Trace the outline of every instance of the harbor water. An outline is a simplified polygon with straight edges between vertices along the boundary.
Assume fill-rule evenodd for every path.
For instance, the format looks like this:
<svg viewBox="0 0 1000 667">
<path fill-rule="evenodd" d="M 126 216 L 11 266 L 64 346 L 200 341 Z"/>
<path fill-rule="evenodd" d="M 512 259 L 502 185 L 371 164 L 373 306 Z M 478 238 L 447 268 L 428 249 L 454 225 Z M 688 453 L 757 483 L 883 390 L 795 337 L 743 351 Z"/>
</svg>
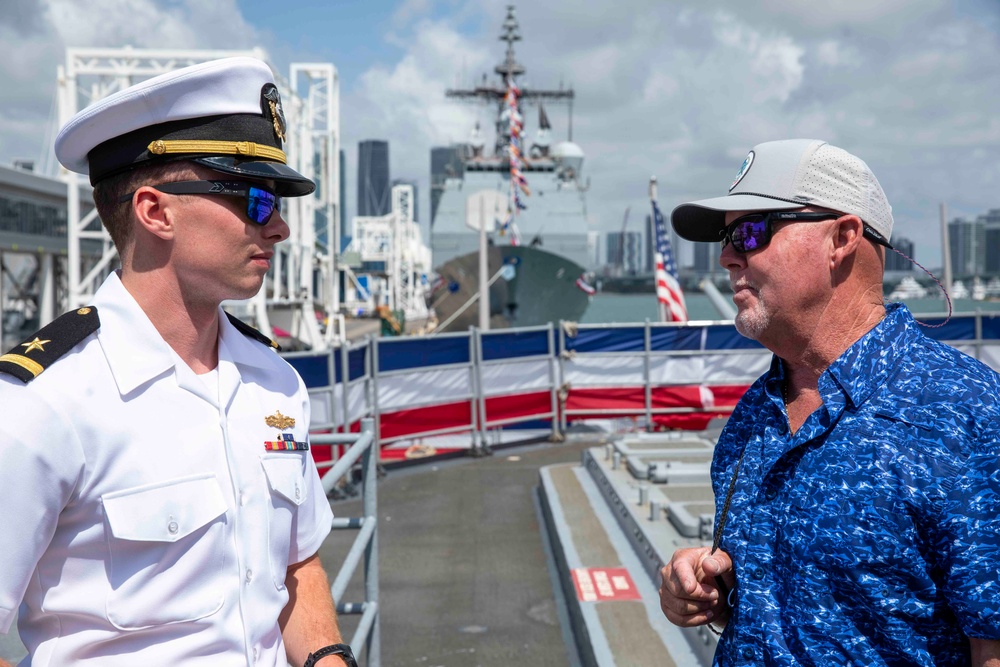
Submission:
<svg viewBox="0 0 1000 667">
<path fill-rule="evenodd" d="M 638 294 L 598 293 L 593 296 L 589 307 L 580 321 L 588 324 L 607 323 L 627 323 L 659 320 L 657 301 L 654 294 Z M 690 320 L 718 320 L 722 319 L 706 295 L 699 293 L 686 293 L 685 298 Z M 906 299 L 905 304 L 916 315 L 942 316 L 947 313 L 945 300 L 937 298 Z M 970 299 L 953 300 L 953 309 L 954 313 L 1000 312 L 1000 301 L 978 301 Z M 724 295 L 728 300 L 732 295 Z"/>
</svg>

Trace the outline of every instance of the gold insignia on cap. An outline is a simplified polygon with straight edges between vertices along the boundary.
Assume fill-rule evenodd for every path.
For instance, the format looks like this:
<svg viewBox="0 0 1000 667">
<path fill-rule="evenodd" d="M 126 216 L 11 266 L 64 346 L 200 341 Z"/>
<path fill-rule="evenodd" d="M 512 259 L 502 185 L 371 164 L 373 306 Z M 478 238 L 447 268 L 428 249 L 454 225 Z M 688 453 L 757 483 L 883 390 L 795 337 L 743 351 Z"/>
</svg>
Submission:
<svg viewBox="0 0 1000 667">
<path fill-rule="evenodd" d="M 157 140 L 149 143 L 146 149 L 153 155 L 179 154 L 233 155 L 259 157 L 282 163 L 287 163 L 286 154 L 280 149 L 258 143 L 243 141 L 199 140 Z"/>
<path fill-rule="evenodd" d="M 91 308 L 87 307 L 82 307 L 76 311 L 79 316 L 87 315 L 91 312 Z"/>
<path fill-rule="evenodd" d="M 277 104 L 273 101 L 269 100 L 268 102 L 272 115 L 274 129 L 276 134 L 283 143 L 286 140 L 284 124 L 278 120 L 279 118 L 283 119 L 283 117 L 280 113 Z"/>
<path fill-rule="evenodd" d="M 27 343 L 21 344 L 21 346 L 26 348 L 25 354 L 27 354 L 34 350 L 44 351 L 44 344 L 50 343 L 50 340 L 41 340 L 36 336 L 34 340 Z"/>
<path fill-rule="evenodd" d="M 263 101 L 267 102 L 267 110 L 270 114 L 276 136 L 282 142 L 286 141 L 286 123 L 279 91 L 273 83 L 268 83 L 263 86 L 261 93 Z"/>
<path fill-rule="evenodd" d="M 268 426 L 282 430 L 294 427 L 295 423 L 295 419 L 282 414 L 280 411 L 276 411 L 274 415 L 268 416 L 265 418 L 265 422 Z"/>
</svg>

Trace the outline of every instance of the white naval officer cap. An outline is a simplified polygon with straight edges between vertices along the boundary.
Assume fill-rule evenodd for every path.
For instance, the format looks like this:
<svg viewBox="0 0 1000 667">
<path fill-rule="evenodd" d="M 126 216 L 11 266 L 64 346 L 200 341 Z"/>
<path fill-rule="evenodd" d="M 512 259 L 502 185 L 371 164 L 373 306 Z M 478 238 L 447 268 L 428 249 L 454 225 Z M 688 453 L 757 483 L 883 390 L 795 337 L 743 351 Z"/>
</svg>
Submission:
<svg viewBox="0 0 1000 667">
<path fill-rule="evenodd" d="M 893 224 L 891 207 L 879 183 L 865 162 L 846 151 L 819 140 L 793 139 L 761 143 L 753 147 L 745 159 L 726 196 L 681 204 L 671 212 L 671 222 L 680 237 L 697 242 L 715 242 L 723 238 L 726 211 L 769 211 L 795 209 L 814 206 L 857 216 L 865 223 L 865 235 L 873 241 L 889 248 Z"/>
<path fill-rule="evenodd" d="M 262 61 L 247 57 L 234 57 L 206 62 L 170 72 L 136 84 L 93 103 L 69 120 L 56 138 L 55 151 L 60 163 L 69 170 L 90 175 L 91 184 L 134 168 L 181 160 L 193 161 L 222 173 L 251 179 L 273 181 L 278 196 L 302 196 L 316 190 L 313 182 L 287 165 L 282 143 L 287 135 L 280 97 L 271 70 Z"/>
</svg>

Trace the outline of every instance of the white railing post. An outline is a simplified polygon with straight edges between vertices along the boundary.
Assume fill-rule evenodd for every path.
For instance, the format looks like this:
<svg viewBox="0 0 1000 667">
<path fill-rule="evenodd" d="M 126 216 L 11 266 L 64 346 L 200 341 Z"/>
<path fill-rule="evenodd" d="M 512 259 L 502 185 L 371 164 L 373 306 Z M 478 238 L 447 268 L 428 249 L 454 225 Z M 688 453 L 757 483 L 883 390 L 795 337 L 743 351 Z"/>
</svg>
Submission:
<svg viewBox="0 0 1000 667">
<path fill-rule="evenodd" d="M 362 467 L 362 517 L 335 518 L 331 527 L 336 530 L 352 529 L 360 530 L 331 584 L 331 592 L 339 614 L 360 614 L 361 618 L 350 643 L 355 648 L 365 646 L 365 664 L 371 667 L 380 667 L 380 637 L 378 569 L 377 510 L 378 445 L 374 435 L 374 419 L 366 418 L 361 421 L 361 434 L 316 434 L 309 438 L 315 444 L 351 444 L 350 448 L 338 459 L 322 477 L 323 488 L 328 493 L 341 478 L 349 473 L 360 459 Z M 343 602 L 341 598 L 359 564 L 363 564 L 365 597 L 361 603 Z"/>
<path fill-rule="evenodd" d="M 370 418 L 362 419 L 361 430 L 362 434 L 367 434 L 372 440 L 372 444 L 366 448 L 362 461 L 363 479 L 363 511 L 367 521 L 370 517 L 377 522 L 377 508 L 378 444 L 374 439 L 374 420 Z M 364 573 L 365 593 L 365 602 L 378 604 L 379 597 L 378 552 L 378 534 L 376 529 L 372 536 L 365 551 Z M 379 667 L 381 658 L 380 653 L 380 613 L 376 612 L 366 642 L 366 657 L 368 667 Z"/>
<path fill-rule="evenodd" d="M 651 376 L 651 326 L 649 318 L 645 319 L 644 338 L 644 397 L 646 421 L 646 428 L 647 432 L 651 432 L 655 430 L 652 418 L 652 399 Z"/>
</svg>

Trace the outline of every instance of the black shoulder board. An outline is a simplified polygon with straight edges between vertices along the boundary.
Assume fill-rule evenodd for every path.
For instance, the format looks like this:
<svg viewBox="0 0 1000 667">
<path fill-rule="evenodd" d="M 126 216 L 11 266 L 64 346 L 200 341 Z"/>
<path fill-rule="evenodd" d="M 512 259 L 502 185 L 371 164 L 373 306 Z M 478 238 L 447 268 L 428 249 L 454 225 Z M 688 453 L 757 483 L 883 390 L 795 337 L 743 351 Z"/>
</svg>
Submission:
<svg viewBox="0 0 1000 667">
<path fill-rule="evenodd" d="M 88 306 L 62 315 L 0 357 L 0 372 L 12 375 L 25 383 L 29 382 L 88 336 L 99 329 L 100 323 L 96 307 Z"/>
<path fill-rule="evenodd" d="M 281 351 L 280 345 L 263 334 L 259 331 L 235 317 L 226 311 L 226 314 L 231 324 L 247 337 L 254 339 L 277 351 Z"/>
</svg>

